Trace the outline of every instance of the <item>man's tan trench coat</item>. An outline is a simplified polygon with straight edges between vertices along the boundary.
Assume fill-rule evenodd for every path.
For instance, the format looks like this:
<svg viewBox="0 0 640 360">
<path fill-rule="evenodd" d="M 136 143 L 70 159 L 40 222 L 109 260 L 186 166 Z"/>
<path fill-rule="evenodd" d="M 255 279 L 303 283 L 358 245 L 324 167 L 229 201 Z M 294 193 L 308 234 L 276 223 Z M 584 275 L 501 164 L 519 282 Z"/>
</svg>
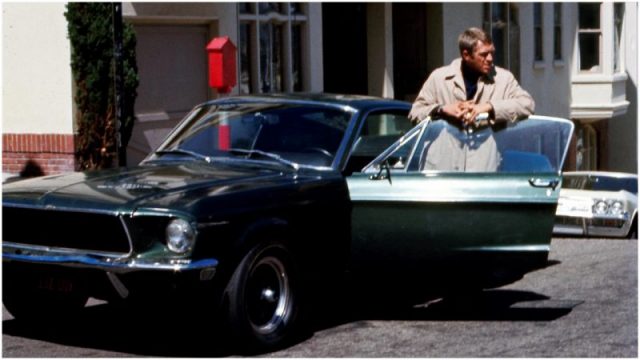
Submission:
<svg viewBox="0 0 640 360">
<path fill-rule="evenodd" d="M 497 171 L 501 160 L 495 141 L 492 136 L 484 138 L 481 144 L 476 143 L 471 147 L 460 141 L 460 134 L 451 134 L 449 130 L 445 130 L 434 140 L 430 151 L 426 156 L 427 169 L 461 171 Z M 512 122 L 533 114 L 535 107 L 535 102 L 528 92 L 521 88 L 514 76 L 508 71 L 499 67 L 494 67 L 494 71 L 488 75 L 480 77 L 478 81 L 478 88 L 473 100 L 476 104 L 489 102 L 493 106 L 495 117 L 492 122 Z M 416 99 L 409 114 L 411 120 L 417 122 L 424 120 L 437 106 L 466 100 L 466 92 L 461 69 L 462 60 L 458 58 L 449 65 L 437 69 L 428 77 Z"/>
</svg>

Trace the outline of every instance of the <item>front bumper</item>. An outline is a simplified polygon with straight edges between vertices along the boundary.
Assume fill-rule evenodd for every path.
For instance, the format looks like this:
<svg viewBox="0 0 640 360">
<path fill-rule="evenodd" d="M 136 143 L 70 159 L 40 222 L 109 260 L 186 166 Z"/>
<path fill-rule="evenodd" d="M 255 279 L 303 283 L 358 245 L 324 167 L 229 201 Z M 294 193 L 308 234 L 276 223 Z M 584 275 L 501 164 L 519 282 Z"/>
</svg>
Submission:
<svg viewBox="0 0 640 360">
<path fill-rule="evenodd" d="M 557 216 L 552 233 L 559 235 L 580 236 L 605 237 L 626 237 L 629 233 L 632 221 L 627 217 L 623 218 L 611 217 L 595 217 L 591 218 L 562 216 Z"/>
<path fill-rule="evenodd" d="M 161 287 L 168 289 L 176 289 L 178 283 L 186 283 L 191 284 L 208 282 L 214 278 L 218 264 L 218 259 L 202 259 L 198 260 L 184 259 L 147 259 L 121 255 L 80 252 L 76 250 L 43 247 L 3 242 L 3 263 L 10 268 L 22 268 L 41 269 L 35 271 L 44 271 L 48 268 L 67 268 L 67 273 L 73 273 L 82 277 L 87 274 L 92 277 L 106 277 L 111 288 L 116 291 L 120 298 L 127 298 L 132 293 L 138 293 L 153 292 Z M 20 277 L 19 272 L 12 275 Z"/>
<path fill-rule="evenodd" d="M 181 272 L 185 271 L 206 270 L 215 272 L 219 262 L 215 259 L 204 259 L 200 260 L 182 259 L 145 259 L 126 256 L 119 256 L 106 254 L 77 252 L 73 250 L 50 248 L 46 247 L 26 246 L 19 244 L 3 242 L 3 261 L 14 261 L 49 264 L 58 264 L 64 266 L 81 267 L 104 270 L 115 273 L 124 273 L 142 270 Z"/>
</svg>

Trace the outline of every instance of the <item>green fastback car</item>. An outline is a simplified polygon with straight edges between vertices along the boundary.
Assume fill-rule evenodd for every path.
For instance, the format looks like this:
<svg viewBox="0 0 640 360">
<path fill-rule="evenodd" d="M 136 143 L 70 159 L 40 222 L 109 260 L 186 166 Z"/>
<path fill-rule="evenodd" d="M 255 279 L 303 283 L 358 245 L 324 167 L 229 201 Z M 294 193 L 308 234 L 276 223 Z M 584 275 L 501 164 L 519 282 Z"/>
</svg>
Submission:
<svg viewBox="0 0 640 360">
<path fill-rule="evenodd" d="M 330 292 L 335 281 L 348 272 L 351 279 L 389 290 L 400 282 L 418 291 L 433 292 L 470 286 L 480 288 L 512 282 L 528 272 L 546 266 L 561 177 L 560 171 L 574 125 L 568 120 L 538 117 L 498 126 L 460 129 L 442 120 L 429 119 L 414 127 L 406 117 L 411 104 L 378 98 L 332 95 L 226 97 L 196 107 L 140 165 L 127 168 L 42 177 L 3 185 L 3 304 L 18 320 L 41 321 L 82 309 L 89 297 L 118 302 L 187 300 L 204 311 L 222 315 L 220 319 L 242 343 L 265 349 L 281 344 L 300 326 L 301 315 L 315 291 Z M 445 131 L 455 136 L 462 152 L 492 138 L 498 146 L 499 168 L 481 172 L 428 168 L 424 163 L 435 146 L 434 138 Z"/>
</svg>

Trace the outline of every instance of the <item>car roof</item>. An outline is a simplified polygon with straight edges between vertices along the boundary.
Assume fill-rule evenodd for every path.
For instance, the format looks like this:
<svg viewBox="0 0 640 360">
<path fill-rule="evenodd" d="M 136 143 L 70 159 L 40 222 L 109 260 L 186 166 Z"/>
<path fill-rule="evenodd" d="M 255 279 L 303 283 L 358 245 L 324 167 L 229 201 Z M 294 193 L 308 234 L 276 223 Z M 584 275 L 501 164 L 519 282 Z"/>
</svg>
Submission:
<svg viewBox="0 0 640 360">
<path fill-rule="evenodd" d="M 279 101 L 288 102 L 348 106 L 360 110 L 366 110 L 372 108 L 383 106 L 388 106 L 404 108 L 410 108 L 411 104 L 407 102 L 397 100 L 371 96 L 359 95 L 351 95 L 324 93 L 284 93 L 282 94 L 239 95 L 221 98 L 207 102 L 204 104 L 220 103 L 265 101 L 270 102 Z"/>
</svg>

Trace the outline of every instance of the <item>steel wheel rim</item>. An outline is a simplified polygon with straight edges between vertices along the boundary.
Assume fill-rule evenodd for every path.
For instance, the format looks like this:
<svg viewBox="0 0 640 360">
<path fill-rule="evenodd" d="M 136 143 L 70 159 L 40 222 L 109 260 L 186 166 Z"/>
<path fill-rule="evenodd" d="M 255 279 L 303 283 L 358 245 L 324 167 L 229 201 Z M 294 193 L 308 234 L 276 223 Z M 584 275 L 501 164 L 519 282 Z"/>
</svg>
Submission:
<svg viewBox="0 0 640 360">
<path fill-rule="evenodd" d="M 276 257 L 269 256 L 261 259 L 253 266 L 247 281 L 247 299 L 246 304 L 248 317 L 252 327 L 257 333 L 266 334 L 272 333 L 289 320 L 292 295 L 289 279 L 286 272 L 286 268 L 282 261 Z"/>
</svg>

